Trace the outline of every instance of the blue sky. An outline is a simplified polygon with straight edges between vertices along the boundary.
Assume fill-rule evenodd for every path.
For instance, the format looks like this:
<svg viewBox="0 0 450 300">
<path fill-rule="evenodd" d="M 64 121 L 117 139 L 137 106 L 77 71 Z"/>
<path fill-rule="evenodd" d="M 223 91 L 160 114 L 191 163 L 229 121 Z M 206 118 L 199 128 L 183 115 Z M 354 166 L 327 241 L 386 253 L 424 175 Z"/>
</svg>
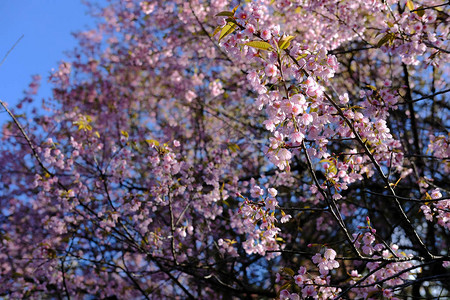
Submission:
<svg viewBox="0 0 450 300">
<path fill-rule="evenodd" d="M 31 81 L 31 76 L 37 74 L 42 75 L 41 87 L 38 95 L 38 99 L 51 97 L 50 88 L 47 82 L 48 76 L 52 68 L 56 69 L 60 60 L 65 58 L 64 53 L 74 48 L 77 44 L 75 38 L 70 34 L 73 32 L 93 28 L 95 24 L 95 20 L 87 14 L 88 8 L 79 0 L 0 0 L 0 61 L 19 38 L 23 35 L 22 39 L 8 56 L 4 63 L 0 67 L 0 99 L 5 102 L 11 107 L 23 96 L 23 92 Z M 9 118 L 2 108 L 0 111 L 0 126 Z M 90 1 L 105 4 L 105 0 Z"/>
</svg>

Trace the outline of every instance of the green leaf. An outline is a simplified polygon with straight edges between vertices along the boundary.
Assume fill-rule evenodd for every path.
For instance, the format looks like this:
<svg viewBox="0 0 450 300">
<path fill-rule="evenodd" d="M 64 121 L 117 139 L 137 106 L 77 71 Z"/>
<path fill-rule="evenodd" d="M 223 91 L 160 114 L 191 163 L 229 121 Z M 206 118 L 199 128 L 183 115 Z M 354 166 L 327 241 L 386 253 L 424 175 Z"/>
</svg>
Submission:
<svg viewBox="0 0 450 300">
<path fill-rule="evenodd" d="M 230 17 L 225 20 L 229 23 L 232 23 L 238 25 L 237 21 L 233 18 Z"/>
<path fill-rule="evenodd" d="M 234 7 L 232 11 L 233 13 L 234 14 L 240 5 L 238 3 L 238 5 Z"/>
<path fill-rule="evenodd" d="M 290 42 L 296 37 L 294 36 L 287 36 L 280 39 L 280 41 L 278 43 L 279 48 L 282 50 L 283 50 L 289 47 L 290 46 Z"/>
<path fill-rule="evenodd" d="M 411 0 L 407 0 L 406 5 L 410 11 L 414 10 L 414 5 L 412 1 Z"/>
<path fill-rule="evenodd" d="M 223 16 L 232 17 L 234 16 L 234 12 L 227 11 L 223 11 L 215 15 L 218 16 Z"/>
<path fill-rule="evenodd" d="M 415 13 L 420 17 L 424 17 L 422 16 L 426 13 L 425 12 L 424 6 L 420 6 L 420 7 L 416 9 Z"/>
<path fill-rule="evenodd" d="M 334 166 L 330 166 L 327 170 L 328 173 L 337 174 L 337 168 Z"/>
<path fill-rule="evenodd" d="M 74 125 L 78 125 L 78 130 L 90 131 L 92 130 L 92 126 L 89 124 L 92 120 L 92 117 L 88 115 L 84 115 L 79 118 L 78 121 L 73 122 Z"/>
<path fill-rule="evenodd" d="M 377 44 L 377 47 L 381 47 L 382 46 L 389 41 L 393 41 L 394 37 L 394 34 L 392 33 L 388 33 L 380 39 Z"/>
<path fill-rule="evenodd" d="M 304 53 L 300 55 L 295 59 L 299 60 L 308 56 L 308 54 L 306 53 Z"/>
<path fill-rule="evenodd" d="M 366 85 L 366 88 L 368 88 L 374 91 L 377 91 L 377 88 L 375 86 L 371 85 Z"/>
<path fill-rule="evenodd" d="M 213 37 L 221 30 L 221 28 L 219 25 L 210 36 Z"/>
<path fill-rule="evenodd" d="M 127 138 L 129 137 L 129 136 L 128 132 L 122 130 L 121 133 L 121 134 Z"/>
<path fill-rule="evenodd" d="M 151 139 L 147 139 L 146 141 L 150 146 L 152 145 L 159 146 L 160 144 L 157 140 Z"/>
<path fill-rule="evenodd" d="M 236 24 L 235 24 L 228 22 L 222 29 L 219 37 L 219 41 L 225 37 L 233 32 L 236 28 Z"/>
<path fill-rule="evenodd" d="M 268 50 L 272 49 L 272 47 L 269 43 L 262 41 L 251 41 L 244 44 L 245 45 L 255 48 L 268 51 Z"/>
<path fill-rule="evenodd" d="M 240 149 L 240 148 L 237 144 L 233 143 L 229 143 L 228 146 L 229 150 L 234 153 L 239 151 Z"/>
<path fill-rule="evenodd" d="M 295 273 L 291 268 L 285 267 L 284 266 L 283 270 L 285 273 L 291 276 L 294 276 L 295 274 Z"/>
</svg>

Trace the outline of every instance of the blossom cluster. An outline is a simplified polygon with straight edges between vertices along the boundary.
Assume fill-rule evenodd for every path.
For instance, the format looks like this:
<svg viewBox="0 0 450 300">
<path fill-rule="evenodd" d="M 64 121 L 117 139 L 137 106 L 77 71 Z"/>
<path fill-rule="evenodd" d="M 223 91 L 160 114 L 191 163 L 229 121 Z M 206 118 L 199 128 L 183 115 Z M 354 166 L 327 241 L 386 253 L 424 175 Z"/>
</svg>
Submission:
<svg viewBox="0 0 450 300">
<path fill-rule="evenodd" d="M 446 199 L 443 199 L 438 201 L 434 201 L 431 203 L 425 203 L 420 207 L 427 220 L 431 222 L 435 219 L 437 224 L 445 228 L 450 229 L 450 200 Z M 434 189 L 429 195 L 430 200 L 441 199 L 442 195 L 439 189 Z"/>
<path fill-rule="evenodd" d="M 249 255 L 255 253 L 270 259 L 280 255 L 280 251 L 283 247 L 282 240 L 278 235 L 281 230 L 276 224 L 279 220 L 276 217 L 276 211 L 279 210 L 278 203 L 276 199 L 277 194 L 277 190 L 273 188 L 267 188 L 267 197 L 264 197 L 264 190 L 260 187 L 255 185 L 250 190 L 252 198 L 260 200 L 252 201 L 245 197 L 240 206 L 239 213 L 243 219 L 243 229 L 246 239 L 242 246 Z M 281 211 L 282 216 L 279 221 L 282 223 L 288 222 L 291 216 Z"/>
<path fill-rule="evenodd" d="M 316 253 L 312 258 L 312 262 L 316 265 L 319 270 L 319 275 L 314 274 L 314 272 L 310 271 L 309 272 L 305 266 L 300 267 L 297 273 L 295 273 L 290 269 L 285 269 L 280 273 L 277 274 L 277 282 L 289 280 L 290 279 L 295 286 L 294 290 L 299 288 L 301 292 L 300 293 L 290 292 L 289 289 L 283 289 L 279 291 L 280 299 L 292 299 L 290 300 L 302 299 L 310 297 L 313 299 L 329 299 L 335 297 L 342 290 L 339 288 L 326 286 L 330 284 L 331 277 L 329 274 L 330 271 L 339 267 L 339 263 L 335 260 L 336 256 L 336 252 L 331 248 L 324 247 L 323 253 Z"/>
</svg>

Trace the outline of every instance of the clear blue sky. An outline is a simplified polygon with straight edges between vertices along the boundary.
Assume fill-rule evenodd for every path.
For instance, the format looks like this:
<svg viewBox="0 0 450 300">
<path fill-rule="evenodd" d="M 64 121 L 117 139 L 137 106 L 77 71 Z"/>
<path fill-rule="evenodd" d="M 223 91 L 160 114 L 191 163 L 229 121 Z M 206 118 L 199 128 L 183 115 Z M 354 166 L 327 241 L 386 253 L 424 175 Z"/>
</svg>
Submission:
<svg viewBox="0 0 450 300">
<path fill-rule="evenodd" d="M 70 34 L 73 32 L 93 28 L 95 24 L 95 20 L 87 14 L 88 8 L 79 0 L 0 0 L 0 62 L 19 37 L 25 35 L 0 67 L 0 99 L 8 103 L 10 108 L 23 96 L 23 92 L 31 81 L 31 76 L 37 74 L 42 75 L 41 87 L 38 95 L 38 99 L 51 97 L 50 88 L 47 82 L 48 76 L 52 68 L 57 68 L 59 61 L 65 58 L 64 52 L 73 49 L 76 45 L 76 39 Z M 0 126 L 7 120 L 7 116 L 3 109 L 0 109 Z M 91 0 L 91 2 L 99 3 L 104 5 L 105 0 Z"/>
</svg>

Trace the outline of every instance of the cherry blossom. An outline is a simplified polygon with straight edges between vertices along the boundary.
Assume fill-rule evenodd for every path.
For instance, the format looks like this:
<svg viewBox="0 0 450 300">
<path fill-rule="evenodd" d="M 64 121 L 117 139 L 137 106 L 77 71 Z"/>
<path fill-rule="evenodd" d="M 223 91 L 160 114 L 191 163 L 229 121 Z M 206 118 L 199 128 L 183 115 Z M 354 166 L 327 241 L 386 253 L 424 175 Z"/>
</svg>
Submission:
<svg viewBox="0 0 450 300">
<path fill-rule="evenodd" d="M 273 1 L 173 0 L 167 1 L 113 0 L 103 7 L 87 4 L 98 21 L 96 28 L 75 34 L 80 44 L 51 72 L 52 98 L 42 100 L 42 110 L 36 110 L 40 77 L 34 77 L 17 107 L 0 102 L 11 120 L 2 126 L 0 182 L 0 296 L 8 299 L 31 298 L 161 299 L 264 298 L 297 299 L 390 299 L 448 296 L 448 232 L 450 224 L 448 189 L 449 158 L 448 119 L 449 23 L 445 0 L 360 1 Z"/>
</svg>

